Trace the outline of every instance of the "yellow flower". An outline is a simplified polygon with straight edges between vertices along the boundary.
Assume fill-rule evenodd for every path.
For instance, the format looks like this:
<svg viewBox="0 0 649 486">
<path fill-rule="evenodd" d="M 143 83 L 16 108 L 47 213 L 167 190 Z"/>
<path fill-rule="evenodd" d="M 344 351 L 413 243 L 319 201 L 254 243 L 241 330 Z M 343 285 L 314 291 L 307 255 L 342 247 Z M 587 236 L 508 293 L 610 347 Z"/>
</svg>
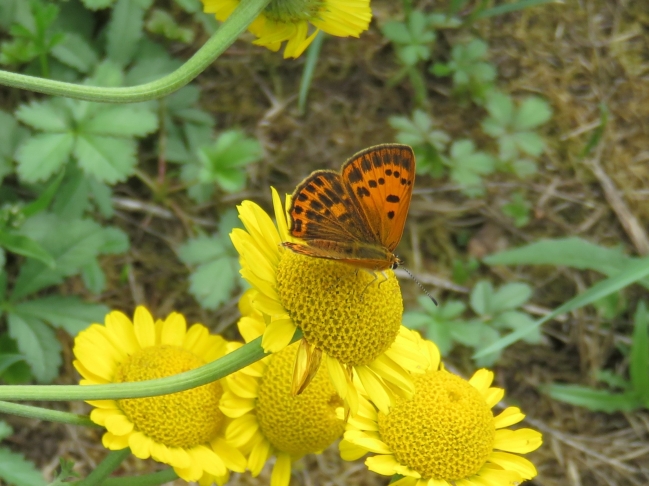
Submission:
<svg viewBox="0 0 649 486">
<path fill-rule="evenodd" d="M 107 429 L 101 441 L 105 447 L 114 451 L 129 447 L 135 456 L 142 459 L 150 458 L 171 465 L 179 476 L 188 481 L 200 481 L 201 485 L 216 483 L 223 484 L 229 479 L 229 471 L 244 471 L 246 462 L 245 457 L 225 441 L 224 432 L 229 420 L 217 409 L 224 389 L 219 381 L 174 394 L 135 399 L 103 400 L 88 401 L 94 408 L 89 418 Z M 135 311 L 133 322 L 121 312 L 113 311 L 106 316 L 105 325 L 93 324 L 76 337 L 74 348 L 74 365 L 83 378 L 79 384 L 87 385 L 142 381 L 173 375 L 193 369 L 220 358 L 226 353 L 226 341 L 219 336 L 210 335 L 206 326 L 197 323 L 187 329 L 185 318 L 181 314 L 172 313 L 164 320 L 154 321 L 148 310 L 140 305 Z"/>
<path fill-rule="evenodd" d="M 340 37 L 359 37 L 360 33 L 368 29 L 372 16 L 369 0 L 273 0 L 248 28 L 258 39 L 253 44 L 264 46 L 273 51 L 278 51 L 283 41 L 288 41 L 284 53 L 284 58 L 298 58 L 310 44 L 320 30 L 329 34 Z M 205 12 L 214 13 L 219 22 L 227 19 L 239 4 L 241 0 L 202 0 Z"/>
<path fill-rule="evenodd" d="M 423 372 L 417 335 L 401 326 L 403 306 L 399 285 L 392 271 L 377 275 L 339 262 L 297 254 L 280 246 L 283 241 L 293 241 L 288 229 L 287 216 L 277 193 L 273 188 L 273 200 L 277 227 L 263 210 L 253 202 L 245 201 L 238 208 L 245 230 L 235 229 L 230 236 L 239 254 L 242 267 L 241 274 L 255 290 L 251 298 L 252 305 L 264 318 L 262 346 L 266 352 L 278 352 L 289 344 L 297 328 L 301 329 L 304 337 L 298 348 L 293 392 L 298 393 L 306 387 L 321 363 L 327 370 L 334 386 L 351 412 L 355 413 L 358 403 L 358 392 L 353 382 L 355 376 L 359 379 L 365 390 L 382 411 L 386 413 L 396 396 L 410 396 L 414 390 L 409 372 Z"/>
<path fill-rule="evenodd" d="M 517 407 L 509 407 L 495 417 L 490 409 L 504 397 L 504 390 L 492 387 L 493 373 L 484 369 L 477 371 L 469 382 L 440 368 L 439 352 L 432 342 L 424 342 L 429 365 L 426 373 L 415 376 L 415 393 L 411 399 L 398 399 L 388 414 L 381 413 L 369 401 L 361 398 L 358 416 L 352 416 L 348 422 L 343 440 L 339 445 L 344 460 L 355 460 L 370 452 L 377 454 L 365 460 L 369 469 L 383 475 L 403 475 L 401 479 L 390 484 L 401 486 L 512 486 L 537 475 L 536 469 L 531 462 L 515 453 L 524 454 L 537 449 L 542 443 L 541 433 L 530 429 L 511 430 L 506 428 L 523 420 L 524 416 Z"/>
<path fill-rule="evenodd" d="M 301 395 L 293 395 L 291 385 L 298 342 L 225 378 L 224 383 L 225 390 L 221 402 L 221 411 L 232 420 L 226 431 L 227 441 L 242 450 L 248 457 L 248 466 L 253 476 L 258 476 L 271 455 L 276 457 L 271 478 L 271 486 L 288 486 L 291 474 L 291 463 L 306 454 L 319 453 L 341 436 L 344 430 L 344 422 L 337 417 L 337 409 L 343 406 L 324 369 L 319 370 L 309 386 Z M 265 326 L 263 316 L 249 305 L 249 298 L 255 291 L 249 289 L 240 301 L 240 309 L 243 315 L 238 324 L 240 332 L 247 342 L 261 335 Z M 230 343 L 230 350 L 236 349 L 240 344 Z"/>
</svg>

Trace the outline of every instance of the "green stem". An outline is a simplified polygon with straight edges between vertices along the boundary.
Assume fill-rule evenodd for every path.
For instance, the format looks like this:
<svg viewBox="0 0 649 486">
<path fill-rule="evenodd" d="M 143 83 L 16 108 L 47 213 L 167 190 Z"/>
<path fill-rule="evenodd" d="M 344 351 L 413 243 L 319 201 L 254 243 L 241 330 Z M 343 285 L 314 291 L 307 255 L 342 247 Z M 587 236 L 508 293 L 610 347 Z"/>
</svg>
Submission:
<svg viewBox="0 0 649 486">
<path fill-rule="evenodd" d="M 122 462 L 129 456 L 131 452 L 129 448 L 125 448 L 117 451 L 111 451 L 97 467 L 84 479 L 74 483 L 77 486 L 96 486 L 102 484 L 107 477 L 115 470 L 119 467 Z"/>
<path fill-rule="evenodd" d="M 83 426 L 100 427 L 95 424 L 86 416 L 76 414 L 67 412 L 52 410 L 40 407 L 12 403 L 10 402 L 0 401 L 0 412 L 15 415 L 49 421 Z"/>
<path fill-rule="evenodd" d="M 35 400 L 58 401 L 136 398 L 155 396 L 173 393 L 197 387 L 220 379 L 261 359 L 266 355 L 261 347 L 261 336 L 231 353 L 217 360 L 196 369 L 168 377 L 152 380 L 114 384 L 81 386 L 77 385 L 10 385 L 0 386 L 0 400 Z M 303 336 L 299 328 L 293 337 L 292 343 L 298 340 Z"/>
<path fill-rule="evenodd" d="M 107 478 L 102 484 L 102 486 L 156 486 L 173 481 L 174 480 L 179 478 L 172 468 L 169 468 L 164 470 L 153 473 L 141 475 L 142 476 Z"/>
<path fill-rule="evenodd" d="M 193 56 L 174 72 L 155 81 L 136 86 L 111 88 L 81 85 L 29 76 L 0 70 L 0 83 L 9 86 L 48 94 L 99 102 L 116 103 L 129 103 L 145 101 L 158 98 L 177 90 L 191 81 L 203 71 L 221 54 L 230 46 L 268 4 L 271 0 L 247 0 L 241 2 L 232 14 L 220 27 L 217 31 Z"/>
</svg>

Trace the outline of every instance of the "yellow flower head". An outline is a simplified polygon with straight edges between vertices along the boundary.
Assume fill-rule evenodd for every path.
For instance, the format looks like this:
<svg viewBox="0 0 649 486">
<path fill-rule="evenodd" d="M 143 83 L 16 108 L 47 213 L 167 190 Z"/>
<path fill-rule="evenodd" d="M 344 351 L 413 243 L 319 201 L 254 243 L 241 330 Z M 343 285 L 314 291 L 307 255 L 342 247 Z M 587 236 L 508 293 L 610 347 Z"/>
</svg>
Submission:
<svg viewBox="0 0 649 486">
<path fill-rule="evenodd" d="M 229 420 L 217 409 L 224 389 L 219 381 L 193 389 L 168 395 L 134 399 L 104 400 L 87 401 L 96 408 L 90 414 L 91 420 L 107 429 L 101 441 L 107 449 L 117 450 L 129 447 L 135 456 L 142 459 L 150 458 L 171 465 L 179 476 L 188 481 L 200 481 L 201 485 L 226 482 L 230 471 L 244 471 L 246 462 L 245 457 L 225 441 L 224 432 Z M 113 311 L 106 316 L 104 325 L 94 323 L 76 337 L 74 348 L 74 365 L 83 378 L 79 384 L 87 385 L 142 381 L 170 376 L 196 368 L 219 358 L 226 353 L 227 342 L 219 336 L 210 335 L 206 326 L 197 323 L 187 329 L 185 318 L 181 314 L 172 313 L 164 320 L 154 321 L 148 310 L 140 305 L 136 310 L 132 321 L 121 312 Z"/>
<path fill-rule="evenodd" d="M 337 417 L 336 410 L 343 406 L 324 369 L 319 370 L 308 388 L 301 395 L 294 395 L 291 390 L 291 383 L 297 351 L 298 342 L 228 377 L 224 381 L 225 392 L 221 402 L 221 411 L 233 420 L 225 432 L 228 441 L 248 454 L 248 467 L 254 476 L 258 475 L 269 458 L 275 455 L 276 461 L 273 469 L 271 485 L 276 486 L 288 486 L 290 479 L 291 463 L 306 454 L 319 453 L 342 435 L 345 423 Z M 264 330 L 263 317 L 248 305 L 239 305 L 244 316 L 239 323 L 240 331 L 247 341 L 257 338 Z M 241 301 L 246 302 L 252 291 L 248 291 Z M 239 347 L 237 343 L 231 343 L 232 348 Z"/>
<path fill-rule="evenodd" d="M 368 29 L 372 16 L 369 0 L 273 0 L 248 28 L 258 39 L 253 44 L 264 46 L 275 52 L 279 50 L 283 42 L 287 41 L 283 58 L 298 58 L 310 44 L 320 30 L 332 35 L 342 37 L 359 37 L 360 33 Z M 203 0 L 205 13 L 214 13 L 219 22 L 227 19 L 242 0 Z"/>
<path fill-rule="evenodd" d="M 414 390 L 409 372 L 422 371 L 417 340 L 412 332 L 400 325 L 403 307 L 399 286 L 392 270 L 376 275 L 344 263 L 296 254 L 282 247 L 281 242 L 293 241 L 288 229 L 287 216 L 277 193 L 273 189 L 273 198 L 277 228 L 260 206 L 245 200 L 237 210 L 246 230 L 234 229 L 230 237 L 239 253 L 242 267 L 241 274 L 255 290 L 251 297 L 252 305 L 264 318 L 262 345 L 266 352 L 278 352 L 289 344 L 297 328 L 301 329 L 304 336 L 297 351 L 296 368 L 293 390 L 298 393 L 304 389 L 321 364 L 327 369 L 334 386 L 353 414 L 358 405 L 358 393 L 353 381 L 355 375 L 382 412 L 387 412 L 396 396 L 410 396 Z"/>
<path fill-rule="evenodd" d="M 369 401 L 361 397 L 358 415 L 350 418 L 340 449 L 343 459 L 356 460 L 368 452 L 376 453 L 365 462 L 369 469 L 383 475 L 403 475 L 401 479 L 391 484 L 404 486 L 513 486 L 538 474 L 531 462 L 515 453 L 524 454 L 537 449 L 542 443 L 541 433 L 530 429 L 511 430 L 506 428 L 523 420 L 524 416 L 517 407 L 509 407 L 495 417 L 490 409 L 504 396 L 504 390 L 492 387 L 493 373 L 482 368 L 467 381 L 440 368 L 439 352 L 432 342 L 423 342 L 429 364 L 426 373 L 414 376 L 415 392 L 411 399 L 399 399 L 386 415 L 381 412 Z"/>
</svg>

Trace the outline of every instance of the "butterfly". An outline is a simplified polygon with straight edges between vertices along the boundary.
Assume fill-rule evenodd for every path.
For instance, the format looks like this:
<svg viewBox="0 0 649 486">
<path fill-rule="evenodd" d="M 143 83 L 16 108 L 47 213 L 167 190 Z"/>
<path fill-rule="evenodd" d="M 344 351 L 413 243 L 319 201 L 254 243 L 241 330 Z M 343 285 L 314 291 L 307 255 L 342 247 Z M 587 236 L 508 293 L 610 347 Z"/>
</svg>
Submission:
<svg viewBox="0 0 649 486">
<path fill-rule="evenodd" d="M 402 262 L 394 253 L 402 235 L 411 199 L 415 176 L 415 158 L 411 147 L 399 144 L 384 144 L 368 148 L 354 155 L 343 164 L 340 171 L 320 170 L 314 172 L 298 185 L 293 195 L 289 212 L 291 219 L 290 233 L 305 243 L 283 242 L 283 246 L 297 253 L 315 257 L 335 260 L 373 271 L 396 269 Z"/>
</svg>

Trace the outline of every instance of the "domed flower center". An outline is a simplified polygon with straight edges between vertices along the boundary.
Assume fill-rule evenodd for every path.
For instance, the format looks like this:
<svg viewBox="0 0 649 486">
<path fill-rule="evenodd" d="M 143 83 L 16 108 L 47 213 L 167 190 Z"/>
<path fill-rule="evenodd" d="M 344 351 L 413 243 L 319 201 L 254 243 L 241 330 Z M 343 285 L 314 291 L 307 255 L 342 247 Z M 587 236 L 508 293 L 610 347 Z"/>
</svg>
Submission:
<svg viewBox="0 0 649 486">
<path fill-rule="evenodd" d="M 207 442 L 217 434 L 225 418 L 218 408 L 219 400 L 223 392 L 222 386 L 217 381 L 200 387 L 168 395 L 133 399 L 122 399 L 117 401 L 121 410 L 137 429 L 157 442 L 174 447 L 190 447 Z M 168 345 L 160 345 L 142 349 L 128 358 L 118 367 L 114 382 L 134 382 L 160 378 L 177 374 L 202 366 L 205 362 L 190 352 L 180 347 Z"/>
<path fill-rule="evenodd" d="M 312 19 L 317 16 L 318 11 L 323 7 L 324 2 L 321 0 L 272 0 L 268 6 L 264 10 L 265 15 L 270 19 L 281 22 L 292 22 L 307 21 Z"/>
<path fill-rule="evenodd" d="M 336 261 L 306 256 L 289 251 L 283 251 L 277 270 L 278 289 L 281 302 L 295 323 L 303 332 L 305 337 L 310 344 L 325 351 L 329 356 L 338 359 L 341 363 L 355 366 L 369 364 L 388 349 L 394 341 L 399 331 L 403 310 L 403 304 L 399 284 L 391 269 L 384 272 L 387 278 L 379 272 L 373 273 Z"/>
<path fill-rule="evenodd" d="M 344 405 L 331 384 L 326 367 L 321 367 L 313 380 L 302 394 L 296 396 L 292 395 L 291 386 L 296 353 L 299 345 L 296 343 L 273 355 L 264 374 L 260 379 L 256 409 L 261 431 L 271 444 L 281 451 L 297 456 L 321 451 L 342 435 L 345 423 L 337 418 L 335 409 Z"/>
<path fill-rule="evenodd" d="M 478 472 L 487 460 L 493 449 L 495 437 L 495 426 L 492 412 L 480 393 L 466 381 L 446 371 L 433 371 L 414 377 L 415 393 L 411 400 L 399 399 L 388 415 L 379 413 L 378 418 L 379 431 L 382 441 L 389 446 L 398 462 L 421 474 L 422 478 L 431 478 L 449 481 L 467 478 Z"/>
</svg>

